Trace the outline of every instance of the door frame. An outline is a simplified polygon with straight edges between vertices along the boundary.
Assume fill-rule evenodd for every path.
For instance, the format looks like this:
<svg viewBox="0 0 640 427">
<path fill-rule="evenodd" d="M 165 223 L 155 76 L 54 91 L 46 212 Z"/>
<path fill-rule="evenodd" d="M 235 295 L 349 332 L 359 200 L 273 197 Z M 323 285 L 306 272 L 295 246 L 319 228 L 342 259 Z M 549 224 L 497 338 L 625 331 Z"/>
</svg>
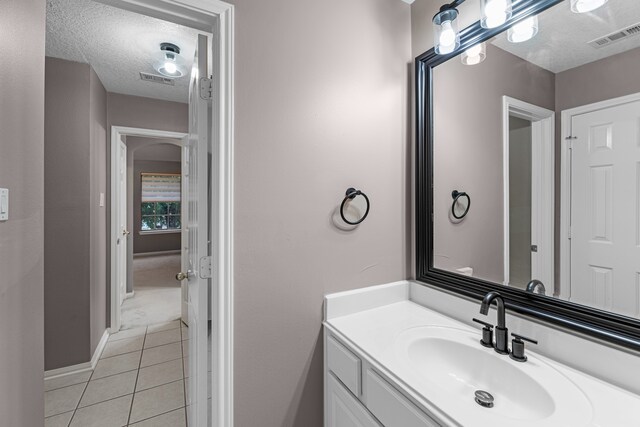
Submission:
<svg viewBox="0 0 640 427">
<path fill-rule="evenodd" d="M 118 181 L 118 171 L 121 166 L 119 153 L 121 136 L 145 137 L 159 139 L 183 140 L 189 135 L 186 133 L 165 131 L 149 129 L 118 126 L 111 126 L 111 171 L 110 178 L 111 184 L 110 205 L 111 215 L 109 239 L 110 245 L 110 293 L 110 320 L 109 333 L 115 333 L 119 331 L 121 324 L 120 290 L 117 281 L 120 274 L 118 263 L 116 259 L 117 253 L 117 235 L 119 231 L 117 223 L 117 217 L 115 209 L 118 205 L 117 201 L 121 198 L 120 191 L 120 187 Z M 182 148 L 183 143 L 179 144 Z M 125 163 L 124 168 L 128 167 Z M 174 141 L 170 142 L 175 145 Z"/>
<path fill-rule="evenodd" d="M 561 196 L 560 211 L 560 257 L 559 261 L 560 279 L 560 290 L 558 297 L 570 302 L 571 294 L 571 239 L 570 235 L 571 227 L 571 177 L 572 169 L 570 153 L 573 139 L 572 132 L 572 120 L 574 116 L 585 114 L 608 108 L 619 106 L 629 103 L 640 101 L 640 92 L 580 106 L 561 111 L 561 187 L 560 192 Z"/>
<path fill-rule="evenodd" d="M 533 275 L 544 283 L 553 283 L 554 273 L 554 175 L 555 155 L 554 151 L 555 131 L 555 112 L 508 96 L 503 96 L 502 100 L 503 106 L 503 239 L 504 248 L 503 265 L 504 272 L 503 284 L 509 286 L 510 273 L 509 210 L 509 117 L 513 116 L 532 121 L 532 210 L 531 214 L 532 228 L 532 244 L 545 249 L 541 256 L 532 257 L 531 271 Z"/>
<path fill-rule="evenodd" d="M 211 55 L 213 76 L 213 160 L 212 189 L 217 196 L 211 209 L 212 245 L 212 289 L 211 296 L 212 318 L 212 343 L 217 351 L 211 351 L 213 382 L 212 426 L 220 427 L 233 427 L 233 319 L 234 269 L 233 248 L 234 213 L 233 209 L 234 169 L 234 40 L 235 10 L 233 5 L 219 0 L 96 0 L 102 3 L 193 28 L 213 34 L 213 55 Z"/>
</svg>

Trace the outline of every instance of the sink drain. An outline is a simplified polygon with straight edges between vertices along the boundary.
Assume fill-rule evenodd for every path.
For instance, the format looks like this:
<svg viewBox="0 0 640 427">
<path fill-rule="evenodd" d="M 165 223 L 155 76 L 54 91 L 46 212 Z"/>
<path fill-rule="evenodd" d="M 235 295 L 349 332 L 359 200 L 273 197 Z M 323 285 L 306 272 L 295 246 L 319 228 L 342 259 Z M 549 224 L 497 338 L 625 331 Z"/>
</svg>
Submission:
<svg viewBox="0 0 640 427">
<path fill-rule="evenodd" d="M 479 390 L 475 391 L 475 401 L 481 406 L 485 407 L 490 408 L 494 406 L 494 398 L 489 392 L 482 390 Z"/>
</svg>

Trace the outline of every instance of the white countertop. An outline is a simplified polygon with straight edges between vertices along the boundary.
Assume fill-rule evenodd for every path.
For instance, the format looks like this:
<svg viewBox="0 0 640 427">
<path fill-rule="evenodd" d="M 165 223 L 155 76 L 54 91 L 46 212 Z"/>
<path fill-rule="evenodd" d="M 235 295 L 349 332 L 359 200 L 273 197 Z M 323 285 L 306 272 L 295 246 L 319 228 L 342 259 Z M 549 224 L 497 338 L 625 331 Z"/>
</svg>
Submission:
<svg viewBox="0 0 640 427">
<path fill-rule="evenodd" d="M 480 339 L 480 331 L 453 319 L 410 301 L 396 291 L 389 304 L 380 306 L 380 294 L 375 304 L 357 303 L 362 311 L 352 313 L 342 310 L 346 298 L 349 305 L 361 297 L 367 298 L 362 294 L 346 293 L 341 301 L 339 294 L 328 298 L 328 304 L 337 303 L 332 307 L 328 307 L 326 311 L 332 313 L 325 322 L 328 328 L 368 358 L 385 374 L 398 383 L 407 393 L 444 422 L 454 425 L 475 426 L 489 425 L 494 426 L 502 424 L 485 409 L 474 403 L 470 406 L 445 400 L 433 388 L 428 388 L 412 368 L 398 358 L 397 349 L 393 347 L 401 333 L 413 328 L 433 326 L 449 327 L 474 332 Z M 570 427 L 587 426 L 640 426 L 640 396 L 612 385 L 538 354 L 528 346 L 526 351 L 532 361 L 548 365 L 557 371 L 581 390 L 583 394 L 577 393 L 575 399 L 586 399 L 593 410 L 590 415 L 587 410 L 575 415 Z M 518 421 L 517 426 L 553 426 L 558 424 L 538 420 L 530 423 Z M 340 307 L 341 311 L 333 310 L 333 307 Z M 508 425 L 517 425 L 512 422 Z"/>
</svg>

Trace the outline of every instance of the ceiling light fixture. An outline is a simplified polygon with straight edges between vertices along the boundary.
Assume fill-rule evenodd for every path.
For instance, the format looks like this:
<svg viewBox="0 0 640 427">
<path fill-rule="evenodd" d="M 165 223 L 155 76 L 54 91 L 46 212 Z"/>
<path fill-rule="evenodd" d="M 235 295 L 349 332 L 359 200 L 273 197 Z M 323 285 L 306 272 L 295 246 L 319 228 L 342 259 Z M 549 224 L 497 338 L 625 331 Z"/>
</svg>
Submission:
<svg viewBox="0 0 640 427">
<path fill-rule="evenodd" d="M 476 65 L 482 63 L 486 58 L 486 47 L 485 43 L 479 43 L 463 51 L 461 58 L 461 62 L 465 65 Z"/>
<path fill-rule="evenodd" d="M 160 52 L 156 55 L 156 59 L 154 67 L 159 73 L 167 77 L 177 78 L 185 75 L 186 69 L 186 62 L 180 54 L 180 48 L 174 44 L 165 42 L 160 44 Z"/>
<path fill-rule="evenodd" d="M 508 29 L 507 34 L 508 41 L 514 43 L 519 43 L 524 42 L 533 38 L 538 32 L 538 18 L 536 14 L 535 16 L 531 16 L 517 23 Z"/>
<path fill-rule="evenodd" d="M 592 11 L 606 4 L 608 0 L 571 0 L 571 8 L 572 12 L 577 13 L 584 13 Z"/>
<path fill-rule="evenodd" d="M 480 0 L 481 10 L 481 26 L 484 28 L 494 28 L 503 24 L 511 18 L 512 8 L 512 4 L 511 0 Z"/>
</svg>

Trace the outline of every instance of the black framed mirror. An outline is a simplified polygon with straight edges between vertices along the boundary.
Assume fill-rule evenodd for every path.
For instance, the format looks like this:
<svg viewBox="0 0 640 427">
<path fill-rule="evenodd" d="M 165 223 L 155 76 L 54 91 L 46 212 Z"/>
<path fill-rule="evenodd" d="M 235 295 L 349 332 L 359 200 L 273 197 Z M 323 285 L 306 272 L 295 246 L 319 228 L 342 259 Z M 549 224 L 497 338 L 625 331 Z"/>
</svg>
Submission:
<svg viewBox="0 0 640 427">
<path fill-rule="evenodd" d="M 587 157 L 622 145 L 614 140 L 620 132 L 614 120 L 606 118 L 609 108 L 634 104 L 640 107 L 640 85 L 617 90 L 613 95 L 599 93 L 601 82 L 576 84 L 578 73 L 599 76 L 592 68 L 600 65 L 611 71 L 611 62 L 640 61 L 640 39 L 616 40 L 634 22 L 640 22 L 640 4 L 632 1 L 606 2 L 601 10 L 577 14 L 569 0 L 512 0 L 510 19 L 492 29 L 483 28 L 479 21 L 459 33 L 460 46 L 449 53 L 432 49 L 416 58 L 416 280 L 480 300 L 489 290 L 501 292 L 510 310 L 631 349 L 640 350 L 640 274 L 636 270 L 640 255 L 619 249 L 631 266 L 629 278 L 605 263 L 584 262 L 584 275 L 569 259 L 578 259 L 581 251 L 593 251 L 592 243 L 622 241 L 625 231 L 640 248 L 640 220 L 626 225 L 627 231 L 610 224 L 620 210 L 609 194 L 596 204 L 593 196 L 578 196 L 594 189 L 576 187 L 575 182 L 590 182 L 602 192 L 619 187 L 618 172 L 610 167 L 612 159 L 596 165 L 599 170 L 577 170 L 574 152 L 584 148 Z M 453 222 L 448 219 L 451 207 L 451 188 L 463 188 L 474 196 L 474 213 L 464 221 Z M 539 38 L 535 45 L 514 41 L 509 27 L 534 17 Z M 517 132 L 529 137 L 526 167 L 518 166 L 511 154 L 523 147 L 513 145 Z M 640 168 L 635 167 L 633 190 L 623 192 L 639 218 L 640 212 Z M 507 80 L 488 65 L 493 59 L 507 72 L 523 76 L 523 85 L 499 86 Z M 576 236 L 576 215 L 590 219 L 589 212 L 610 222 L 588 223 L 583 227 L 594 235 Z M 526 291 L 527 281 L 545 277 L 546 295 Z M 517 199 L 529 199 L 527 215 L 517 214 L 522 209 L 511 202 Z M 464 141 L 472 143 L 482 150 L 467 156 Z M 529 263 L 521 275 L 513 259 L 523 259 Z M 462 173 L 477 169 L 493 175 L 480 177 Z M 479 121 L 483 111 L 496 113 L 494 119 Z M 454 169 L 456 180 L 447 181 L 442 172 Z M 486 254 L 503 254 L 497 261 L 486 261 Z M 482 55 L 478 62 L 467 57 L 478 49 Z M 580 120 L 593 114 L 593 123 L 582 126 Z M 496 87 L 501 91 L 487 96 L 486 87 Z M 624 284 L 623 292 L 614 280 L 614 272 Z M 476 221 L 484 234 L 470 231 Z M 458 131 L 471 128 L 471 138 Z M 582 90 L 583 99 L 568 90 Z M 530 181 L 515 185 L 523 175 Z M 553 96 L 543 96 L 552 85 Z M 631 139 L 640 137 L 640 125 Z M 633 165 L 640 165 L 640 159 L 633 158 Z M 590 287 L 580 288 L 579 284 L 588 282 Z M 594 31 L 574 31 L 577 27 Z M 475 86 L 463 86 L 471 81 Z"/>
</svg>

